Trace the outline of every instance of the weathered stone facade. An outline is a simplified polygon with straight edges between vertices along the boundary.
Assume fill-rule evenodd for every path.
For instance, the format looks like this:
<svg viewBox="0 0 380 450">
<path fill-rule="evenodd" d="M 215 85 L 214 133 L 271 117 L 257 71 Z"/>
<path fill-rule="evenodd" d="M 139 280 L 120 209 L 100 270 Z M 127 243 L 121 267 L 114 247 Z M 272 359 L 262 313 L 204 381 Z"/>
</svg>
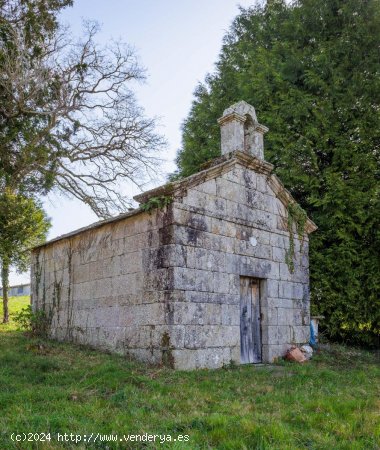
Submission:
<svg viewBox="0 0 380 450">
<path fill-rule="evenodd" d="M 305 232 L 301 242 L 295 228 L 289 232 L 288 207 L 294 200 L 272 172 L 272 166 L 263 160 L 263 133 L 268 129 L 258 124 L 253 108 L 241 101 L 227 110 L 221 120 L 223 155 L 210 163 L 205 170 L 183 180 L 160 187 L 135 198 L 144 205 L 153 197 L 171 198 L 172 203 L 148 212 L 139 209 L 58 238 L 34 250 L 32 264 L 32 304 L 35 309 L 44 309 L 51 321 L 51 334 L 54 338 L 73 341 L 129 355 L 150 363 L 163 363 L 179 369 L 214 368 L 234 362 L 241 363 L 242 310 L 241 305 L 241 280 L 250 277 L 259 286 L 260 296 L 259 328 L 261 336 L 261 361 L 269 362 L 284 354 L 290 345 L 308 342 L 310 320 L 309 305 L 308 234 L 317 228 L 309 219 L 305 224 Z M 294 254 L 290 254 L 291 242 L 294 242 Z M 226 127 L 233 131 L 226 134 Z"/>
</svg>

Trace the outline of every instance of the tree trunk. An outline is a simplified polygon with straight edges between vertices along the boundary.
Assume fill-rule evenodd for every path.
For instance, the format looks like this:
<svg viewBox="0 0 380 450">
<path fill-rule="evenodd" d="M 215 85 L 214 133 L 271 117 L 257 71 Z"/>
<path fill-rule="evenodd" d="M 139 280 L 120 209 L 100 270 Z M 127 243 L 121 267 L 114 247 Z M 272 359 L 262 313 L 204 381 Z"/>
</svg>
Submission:
<svg viewBox="0 0 380 450">
<path fill-rule="evenodd" d="M 6 262 L 2 261 L 2 271 L 1 276 L 2 280 L 3 298 L 3 323 L 8 323 L 9 321 L 8 299 L 9 279 L 9 264 Z"/>
</svg>

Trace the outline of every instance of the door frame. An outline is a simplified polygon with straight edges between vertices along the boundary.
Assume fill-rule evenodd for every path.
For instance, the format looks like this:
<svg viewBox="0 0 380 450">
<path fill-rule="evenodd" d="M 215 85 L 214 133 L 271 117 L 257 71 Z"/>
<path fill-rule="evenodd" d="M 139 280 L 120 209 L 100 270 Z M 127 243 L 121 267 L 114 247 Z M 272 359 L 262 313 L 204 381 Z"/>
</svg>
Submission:
<svg viewBox="0 0 380 450">
<path fill-rule="evenodd" d="M 241 275 L 240 278 L 239 289 L 240 287 L 239 295 L 240 293 L 240 315 L 239 313 L 240 321 L 240 364 L 258 364 L 262 363 L 263 359 L 263 331 L 262 322 L 263 314 L 262 312 L 264 295 L 266 286 L 266 280 L 261 278 L 249 276 Z M 258 303 L 259 301 L 258 309 L 259 331 L 260 341 L 259 346 L 260 352 L 258 361 L 254 361 L 255 357 L 253 351 L 254 347 L 252 345 L 252 358 L 249 351 L 248 356 L 248 361 L 242 358 L 243 354 L 242 349 L 242 335 L 243 337 L 242 328 L 243 323 L 242 318 L 242 292 L 243 280 L 249 280 L 249 284 L 253 282 L 258 285 Z M 251 320 L 252 344 L 254 340 L 253 331 L 254 333 L 254 328 L 252 325 L 254 320 L 251 313 Z M 251 290 L 250 300 L 252 306 L 252 292 Z"/>
</svg>

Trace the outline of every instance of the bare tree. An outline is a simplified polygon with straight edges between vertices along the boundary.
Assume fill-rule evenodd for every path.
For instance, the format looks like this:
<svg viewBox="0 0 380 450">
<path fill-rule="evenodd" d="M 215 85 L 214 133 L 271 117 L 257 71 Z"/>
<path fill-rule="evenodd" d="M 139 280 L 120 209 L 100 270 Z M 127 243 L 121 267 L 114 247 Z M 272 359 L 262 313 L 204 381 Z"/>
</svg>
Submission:
<svg viewBox="0 0 380 450">
<path fill-rule="evenodd" d="M 4 21 L 0 23 L 8 39 L 0 41 L 0 181 L 2 188 L 9 187 L 14 190 L 45 191 L 56 188 L 77 198 L 90 206 L 99 217 L 107 217 L 118 211 L 123 211 L 131 202 L 121 191 L 121 183 L 126 179 L 138 185 L 157 165 L 159 152 L 165 144 L 164 139 L 155 132 L 156 120 L 146 118 L 137 103 L 132 88 L 134 82 L 144 80 L 144 71 L 140 66 L 134 50 L 128 45 L 114 42 L 103 48 L 96 43 L 97 25 L 89 22 L 85 24 L 83 40 L 75 41 L 71 38 L 68 30 L 61 28 L 47 35 L 34 46 L 18 22 Z"/>
</svg>

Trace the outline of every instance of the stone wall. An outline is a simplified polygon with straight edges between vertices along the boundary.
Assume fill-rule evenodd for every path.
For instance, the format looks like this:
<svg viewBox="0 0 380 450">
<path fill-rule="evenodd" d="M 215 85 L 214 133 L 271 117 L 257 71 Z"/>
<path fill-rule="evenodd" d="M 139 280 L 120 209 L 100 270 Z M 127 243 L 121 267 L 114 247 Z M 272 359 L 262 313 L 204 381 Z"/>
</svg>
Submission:
<svg viewBox="0 0 380 450">
<path fill-rule="evenodd" d="M 160 234 L 165 224 L 166 213 L 156 209 L 153 213 L 139 213 L 53 243 L 34 250 L 32 262 L 32 308 L 45 310 L 51 322 L 51 336 L 56 339 L 72 341 L 137 357 L 141 360 L 154 363 L 161 362 L 168 334 L 166 324 L 168 288 L 165 284 L 168 269 L 159 267 L 156 260 L 152 261 L 151 257 L 158 254 Z"/>
<path fill-rule="evenodd" d="M 170 265 L 174 267 L 174 288 L 176 292 L 174 308 L 174 322 L 185 325 L 183 348 L 176 348 L 173 353 L 176 366 L 183 368 L 206 367 L 218 367 L 231 361 L 240 362 L 240 276 L 248 276 L 261 279 L 263 361 L 269 362 L 285 353 L 291 344 L 308 342 L 309 335 L 308 239 L 306 235 L 300 252 L 300 242 L 295 235 L 295 271 L 291 273 L 286 262 L 286 253 L 289 246 L 289 234 L 287 228 L 287 211 L 283 204 L 275 195 L 268 182 L 267 176 L 238 165 L 230 171 L 190 189 L 180 202 L 174 203 L 173 216 L 172 244 L 168 247 Z"/>
</svg>

